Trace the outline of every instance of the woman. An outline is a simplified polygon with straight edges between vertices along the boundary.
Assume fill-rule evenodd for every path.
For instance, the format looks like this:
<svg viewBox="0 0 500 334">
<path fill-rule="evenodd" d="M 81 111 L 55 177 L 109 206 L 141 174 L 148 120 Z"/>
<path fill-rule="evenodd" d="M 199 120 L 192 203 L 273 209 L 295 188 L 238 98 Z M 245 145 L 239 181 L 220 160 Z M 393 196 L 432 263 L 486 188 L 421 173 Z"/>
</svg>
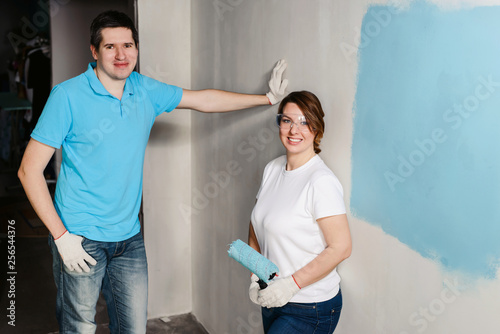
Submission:
<svg viewBox="0 0 500 334">
<path fill-rule="evenodd" d="M 324 132 L 324 114 L 319 99 L 308 91 L 293 92 L 283 99 L 279 107 L 277 118 L 280 138 L 286 150 L 286 155 L 269 162 L 264 171 L 262 182 L 252 214 L 249 232 L 249 245 L 276 264 L 280 270 L 279 277 L 271 281 L 267 288 L 260 290 L 257 276 L 253 274 L 249 292 L 251 300 L 262 307 L 264 330 L 267 334 L 290 333 L 333 333 L 339 319 L 342 306 L 342 299 L 339 284 L 340 278 L 336 270 L 337 265 L 349 256 L 351 251 L 351 240 L 343 197 L 343 189 L 337 178 L 317 154 L 320 150 L 319 145 Z"/>
</svg>

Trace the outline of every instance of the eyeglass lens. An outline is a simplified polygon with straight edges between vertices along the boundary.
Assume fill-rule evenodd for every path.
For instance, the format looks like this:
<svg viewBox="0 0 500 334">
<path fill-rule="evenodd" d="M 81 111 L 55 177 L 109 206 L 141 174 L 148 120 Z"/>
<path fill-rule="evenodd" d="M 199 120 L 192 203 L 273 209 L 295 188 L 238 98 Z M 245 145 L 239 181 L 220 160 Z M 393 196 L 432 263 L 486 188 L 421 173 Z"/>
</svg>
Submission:
<svg viewBox="0 0 500 334">
<path fill-rule="evenodd" d="M 309 130 L 308 124 L 304 115 L 303 117 L 302 115 L 298 117 L 296 122 L 294 122 L 292 118 L 289 117 L 282 114 L 278 114 L 277 117 L 277 123 L 280 128 L 284 130 L 289 130 L 291 129 L 293 123 L 298 131 L 302 131 Z"/>
</svg>

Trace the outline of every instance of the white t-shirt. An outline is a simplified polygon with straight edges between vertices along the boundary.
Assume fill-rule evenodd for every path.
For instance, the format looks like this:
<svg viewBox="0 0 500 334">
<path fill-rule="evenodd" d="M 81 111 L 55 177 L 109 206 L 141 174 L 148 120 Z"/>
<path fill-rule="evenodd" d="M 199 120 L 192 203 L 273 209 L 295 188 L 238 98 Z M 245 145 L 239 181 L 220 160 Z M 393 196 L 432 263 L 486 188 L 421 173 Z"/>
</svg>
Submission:
<svg viewBox="0 0 500 334">
<path fill-rule="evenodd" d="M 257 195 L 257 202 L 252 213 L 251 220 L 262 254 L 278 266 L 281 278 L 289 276 L 309 263 L 327 247 L 324 237 L 316 220 L 320 218 L 346 213 L 343 197 L 343 188 L 334 173 L 328 168 L 320 157 L 316 155 L 304 165 L 294 170 L 286 171 L 286 156 L 282 156 L 268 163 L 264 171 L 261 187 Z M 308 303 L 325 301 L 334 297 L 339 291 L 340 277 L 335 269 L 319 281 L 301 289 L 290 301 Z"/>
</svg>

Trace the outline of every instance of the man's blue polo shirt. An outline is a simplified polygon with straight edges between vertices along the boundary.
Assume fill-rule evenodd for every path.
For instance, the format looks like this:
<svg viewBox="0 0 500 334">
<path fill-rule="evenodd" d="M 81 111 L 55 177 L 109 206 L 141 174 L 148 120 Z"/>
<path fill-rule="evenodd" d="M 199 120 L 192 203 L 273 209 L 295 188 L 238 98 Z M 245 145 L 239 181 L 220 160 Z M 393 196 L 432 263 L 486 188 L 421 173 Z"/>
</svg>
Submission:
<svg viewBox="0 0 500 334">
<path fill-rule="evenodd" d="M 35 140 L 55 148 L 62 148 L 62 163 L 56 189 L 54 204 L 58 213 L 69 232 L 97 241 L 122 241 L 140 232 L 138 217 L 141 202 L 143 167 L 145 151 L 151 129 L 156 117 L 164 111 L 172 111 L 180 103 L 182 96 L 182 89 L 155 80 L 134 72 L 127 79 L 121 101 L 107 92 L 93 71 L 96 63 L 90 63 L 86 72 L 54 87 L 38 122 L 31 136 Z"/>
</svg>

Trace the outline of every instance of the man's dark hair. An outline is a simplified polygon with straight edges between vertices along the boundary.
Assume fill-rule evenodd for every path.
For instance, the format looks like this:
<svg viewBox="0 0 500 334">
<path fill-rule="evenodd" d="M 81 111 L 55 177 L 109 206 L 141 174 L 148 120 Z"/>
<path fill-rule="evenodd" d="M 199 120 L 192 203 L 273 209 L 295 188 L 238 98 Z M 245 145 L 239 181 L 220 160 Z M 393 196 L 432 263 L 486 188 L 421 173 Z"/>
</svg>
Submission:
<svg viewBox="0 0 500 334">
<path fill-rule="evenodd" d="M 97 16 L 93 21 L 90 27 L 90 44 L 94 46 L 98 50 L 102 40 L 102 36 L 101 31 L 105 28 L 114 28 L 121 27 L 126 28 L 131 30 L 134 41 L 137 47 L 138 45 L 138 33 L 135 27 L 133 22 L 129 16 L 124 13 L 117 11 L 113 10 L 109 10 L 102 13 Z"/>
</svg>

